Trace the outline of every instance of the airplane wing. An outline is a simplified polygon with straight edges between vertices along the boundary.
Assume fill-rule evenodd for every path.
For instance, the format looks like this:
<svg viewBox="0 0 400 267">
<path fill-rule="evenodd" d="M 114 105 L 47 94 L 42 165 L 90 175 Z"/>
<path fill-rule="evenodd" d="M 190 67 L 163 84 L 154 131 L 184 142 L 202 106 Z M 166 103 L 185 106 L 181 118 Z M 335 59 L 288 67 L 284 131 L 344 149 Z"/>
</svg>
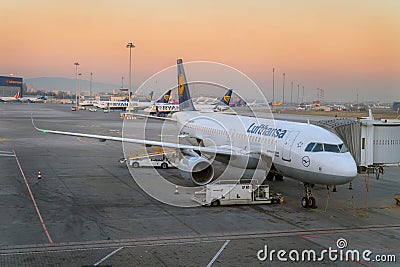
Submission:
<svg viewBox="0 0 400 267">
<path fill-rule="evenodd" d="M 175 122 L 176 120 L 175 118 L 167 117 L 162 117 L 150 115 L 142 114 L 135 113 L 134 116 L 146 118 L 159 119 L 157 120 L 171 121 Z"/>
<path fill-rule="evenodd" d="M 237 154 L 231 149 L 222 148 L 214 147 L 216 148 L 209 147 L 205 147 L 186 145 L 174 143 L 156 141 L 137 139 L 118 137 L 99 135 L 88 134 L 80 133 L 68 132 L 53 130 L 41 129 L 36 127 L 32 119 L 32 123 L 35 129 L 45 134 L 47 133 L 63 135 L 70 136 L 90 138 L 98 139 L 99 141 L 104 142 L 108 140 L 113 141 L 125 142 L 144 145 L 151 146 L 158 146 L 179 149 L 191 149 L 207 153 L 215 153 L 228 155 Z"/>
<path fill-rule="evenodd" d="M 183 149 L 194 150 L 206 153 L 220 154 L 236 156 L 240 156 L 252 154 L 262 154 L 268 157 L 272 157 L 272 155 L 268 155 L 261 151 L 251 151 L 243 150 L 239 148 L 235 147 L 224 146 L 216 147 L 206 147 L 187 145 L 175 143 L 156 141 L 138 139 L 118 137 L 99 135 L 70 132 L 44 129 L 37 128 L 32 118 L 33 127 L 37 130 L 45 134 L 47 133 L 63 135 L 70 136 L 90 138 L 98 139 L 99 141 L 104 142 L 108 140 L 113 141 L 125 142 L 143 145 L 150 146 L 158 146 L 179 149 Z"/>
</svg>

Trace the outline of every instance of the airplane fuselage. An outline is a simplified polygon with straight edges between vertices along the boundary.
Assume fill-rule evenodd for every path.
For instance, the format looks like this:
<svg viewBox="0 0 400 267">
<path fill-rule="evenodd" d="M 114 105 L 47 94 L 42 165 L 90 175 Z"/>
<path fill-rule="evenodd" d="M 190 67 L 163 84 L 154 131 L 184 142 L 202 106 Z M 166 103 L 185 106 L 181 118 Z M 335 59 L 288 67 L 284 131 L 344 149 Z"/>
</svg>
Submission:
<svg viewBox="0 0 400 267">
<path fill-rule="evenodd" d="M 356 164 L 350 153 L 346 150 L 339 151 L 343 145 L 343 141 L 333 133 L 317 126 L 304 123 L 258 118 L 237 115 L 217 114 L 211 113 L 203 114 L 199 112 L 193 111 L 191 112 L 178 112 L 173 115 L 177 121 L 177 126 L 183 134 L 189 136 L 188 140 L 191 144 L 198 145 L 200 140 L 204 146 L 229 147 L 241 152 L 242 156 L 235 156 L 236 160 L 231 160 L 230 164 L 239 168 L 250 169 L 259 168 L 260 154 L 265 154 L 272 158 L 272 162 L 277 170 L 283 175 L 306 183 L 315 184 L 337 185 L 347 183 L 355 178 L 357 171 Z M 328 151 L 319 151 L 305 148 L 313 145 L 318 147 L 322 145 Z M 259 150 L 261 153 L 251 153 Z M 236 157 L 244 157 L 239 159 Z"/>
</svg>

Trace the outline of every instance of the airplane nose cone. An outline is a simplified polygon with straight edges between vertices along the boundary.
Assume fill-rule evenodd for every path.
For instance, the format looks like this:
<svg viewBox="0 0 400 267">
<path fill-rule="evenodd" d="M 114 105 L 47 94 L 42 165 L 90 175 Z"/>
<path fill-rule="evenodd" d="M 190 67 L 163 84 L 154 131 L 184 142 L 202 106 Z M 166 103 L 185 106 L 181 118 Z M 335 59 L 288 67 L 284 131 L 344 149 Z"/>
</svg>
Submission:
<svg viewBox="0 0 400 267">
<path fill-rule="evenodd" d="M 343 176 L 351 177 L 355 177 L 357 174 L 357 166 L 355 161 L 349 152 L 349 157 L 348 157 L 345 159 L 343 161 L 341 165 L 341 171 Z"/>
<path fill-rule="evenodd" d="M 336 162 L 335 165 L 337 175 L 335 179 L 337 185 L 338 184 L 343 184 L 347 183 L 351 181 L 356 177 L 357 173 L 357 166 L 355 161 L 349 152 L 348 155 L 347 155 Z"/>
</svg>

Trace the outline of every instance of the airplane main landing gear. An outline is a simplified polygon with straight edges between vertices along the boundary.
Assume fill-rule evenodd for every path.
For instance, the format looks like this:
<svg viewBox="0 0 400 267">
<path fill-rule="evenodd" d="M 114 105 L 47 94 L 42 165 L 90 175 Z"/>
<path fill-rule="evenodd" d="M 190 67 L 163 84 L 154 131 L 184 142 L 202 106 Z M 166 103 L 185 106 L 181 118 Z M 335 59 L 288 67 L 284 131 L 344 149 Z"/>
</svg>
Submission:
<svg viewBox="0 0 400 267">
<path fill-rule="evenodd" d="M 301 203 L 302 207 L 305 208 L 310 208 L 314 209 L 317 208 L 316 203 L 316 201 L 312 194 L 311 189 L 311 185 L 308 183 L 304 183 L 305 190 L 306 196 L 302 198 Z"/>
</svg>

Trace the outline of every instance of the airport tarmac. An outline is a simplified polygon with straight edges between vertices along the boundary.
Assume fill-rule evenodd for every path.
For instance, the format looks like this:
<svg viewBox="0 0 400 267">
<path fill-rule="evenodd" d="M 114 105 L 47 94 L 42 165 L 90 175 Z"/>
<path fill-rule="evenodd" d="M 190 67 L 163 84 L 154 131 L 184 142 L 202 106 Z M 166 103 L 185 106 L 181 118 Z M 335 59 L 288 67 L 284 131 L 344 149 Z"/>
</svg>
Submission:
<svg viewBox="0 0 400 267">
<path fill-rule="evenodd" d="M 304 189 L 302 184 L 286 177 L 283 182 L 270 182 L 271 190 L 282 193 L 286 199 L 282 205 L 232 206 L 180 208 L 161 203 L 146 194 L 133 179 L 126 165 L 117 162 L 124 156 L 122 144 L 117 142 L 101 142 L 91 139 L 45 134 L 36 131 L 31 124 L 30 112 L 34 116 L 36 125 L 40 128 L 107 135 L 122 136 L 123 126 L 118 111 L 109 113 L 82 111 L 72 112 L 69 105 L 31 104 L 0 104 L 0 201 L 1 205 L 0 228 L 0 266 L 220 266 L 266 266 L 307 265 L 346 266 L 359 264 L 369 266 L 396 266 L 400 260 L 400 206 L 395 204 L 394 196 L 400 193 L 400 167 L 386 167 L 384 176 L 377 180 L 372 176 L 358 175 L 352 184 L 353 190 L 348 190 L 348 185 L 338 186 L 336 192 L 328 191 L 324 186 L 315 186 L 313 192 L 317 199 L 318 208 L 314 210 L 303 209 L 299 203 Z M 260 261 L 257 257 L 258 251 L 268 246 L 268 251 L 275 250 L 314 250 L 318 253 L 327 248 L 338 249 L 336 241 L 343 237 L 347 242 L 346 250 L 372 251 L 371 260 L 377 255 L 394 255 L 396 262 L 383 262 L 360 260 L 359 262 L 331 261 L 326 254 L 319 262 L 280 262 L 275 252 L 273 260 Z M 161 122 L 154 120 L 147 122 L 146 137 L 159 140 Z M 176 169 L 158 170 L 170 178 L 171 183 L 186 183 Z M 138 177 L 151 179 L 152 169 L 136 169 Z M 144 126 L 144 120 L 139 119 L 128 122 L 142 134 Z M 184 198 L 185 194 L 174 195 L 174 188 L 170 189 L 170 198 Z M 173 125 L 167 125 L 165 135 L 172 131 Z M 42 178 L 38 180 L 37 174 L 40 169 Z"/>
</svg>

